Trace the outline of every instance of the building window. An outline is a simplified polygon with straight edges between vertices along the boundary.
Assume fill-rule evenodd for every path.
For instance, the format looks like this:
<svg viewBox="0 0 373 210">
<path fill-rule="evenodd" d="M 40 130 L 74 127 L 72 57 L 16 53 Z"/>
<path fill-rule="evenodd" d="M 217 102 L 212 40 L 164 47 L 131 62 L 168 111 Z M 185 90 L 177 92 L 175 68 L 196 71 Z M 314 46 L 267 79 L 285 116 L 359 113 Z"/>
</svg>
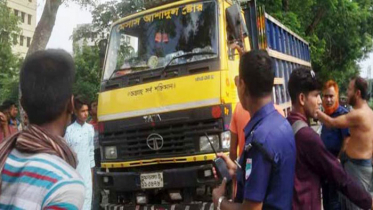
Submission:
<svg viewBox="0 0 373 210">
<path fill-rule="evenodd" d="M 23 46 L 24 36 L 21 35 L 20 38 L 20 46 Z"/>
<path fill-rule="evenodd" d="M 32 2 L 32 0 L 29 0 L 29 2 Z"/>
<path fill-rule="evenodd" d="M 22 23 L 25 23 L 25 13 L 23 12 L 21 12 L 21 17 Z"/>
<path fill-rule="evenodd" d="M 31 43 L 31 38 L 29 37 L 27 37 L 27 47 L 29 47 Z"/>
<path fill-rule="evenodd" d="M 13 34 L 13 45 L 16 45 L 18 43 L 17 38 L 18 38 L 16 34 Z"/>
<path fill-rule="evenodd" d="M 8 42 L 9 38 L 9 33 L 4 31 L 3 30 L 0 34 L 0 40 L 3 41 Z"/>
<path fill-rule="evenodd" d="M 31 21 L 32 17 L 31 15 L 28 15 L 28 24 L 31 25 Z"/>
<path fill-rule="evenodd" d="M 19 11 L 15 9 L 14 12 L 15 16 L 18 16 Z"/>
</svg>

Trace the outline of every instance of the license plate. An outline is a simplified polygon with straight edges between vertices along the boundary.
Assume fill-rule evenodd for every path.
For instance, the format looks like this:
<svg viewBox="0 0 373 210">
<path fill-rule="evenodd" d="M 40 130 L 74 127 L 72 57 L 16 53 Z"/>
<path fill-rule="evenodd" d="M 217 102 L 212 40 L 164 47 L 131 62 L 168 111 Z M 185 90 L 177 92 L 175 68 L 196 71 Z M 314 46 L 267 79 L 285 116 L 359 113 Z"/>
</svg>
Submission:
<svg viewBox="0 0 373 210">
<path fill-rule="evenodd" d="M 141 184 L 141 188 L 144 189 L 150 189 L 159 188 L 163 188 L 164 184 L 163 177 L 163 173 L 150 173 L 146 174 L 141 174 L 140 176 Z"/>
</svg>

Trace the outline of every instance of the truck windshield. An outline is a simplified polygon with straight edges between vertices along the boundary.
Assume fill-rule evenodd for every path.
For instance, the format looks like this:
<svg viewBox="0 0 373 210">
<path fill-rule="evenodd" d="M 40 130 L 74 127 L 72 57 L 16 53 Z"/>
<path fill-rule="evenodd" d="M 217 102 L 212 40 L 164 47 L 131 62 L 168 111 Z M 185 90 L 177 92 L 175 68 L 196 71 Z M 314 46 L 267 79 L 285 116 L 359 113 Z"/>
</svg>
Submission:
<svg viewBox="0 0 373 210">
<path fill-rule="evenodd" d="M 217 10 L 216 2 L 208 1 L 184 5 L 181 6 L 139 16 L 133 19 L 125 21 L 116 25 L 112 28 L 106 61 L 104 76 L 104 80 L 136 72 L 162 68 L 170 62 L 169 66 L 218 57 L 217 18 L 216 14 Z M 180 56 L 189 53 L 196 53 L 196 56 Z M 181 58 L 173 59 L 171 58 L 179 56 Z"/>
</svg>

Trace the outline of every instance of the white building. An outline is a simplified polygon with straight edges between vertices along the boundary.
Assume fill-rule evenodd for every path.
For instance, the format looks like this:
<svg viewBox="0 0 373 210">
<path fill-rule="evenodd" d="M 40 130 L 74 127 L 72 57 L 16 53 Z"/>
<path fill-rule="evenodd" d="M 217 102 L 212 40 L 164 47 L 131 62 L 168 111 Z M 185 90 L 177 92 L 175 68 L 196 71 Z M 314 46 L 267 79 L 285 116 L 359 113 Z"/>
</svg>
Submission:
<svg viewBox="0 0 373 210">
<path fill-rule="evenodd" d="M 20 22 L 19 26 L 21 29 L 20 36 L 13 36 L 13 52 L 22 56 L 25 57 L 32 40 L 35 31 L 36 25 L 36 16 L 37 4 L 37 0 L 7 0 L 7 5 L 14 13 L 14 14 L 20 18 Z"/>
<path fill-rule="evenodd" d="M 94 46 L 98 45 L 98 42 L 103 39 L 109 39 L 109 33 L 110 33 L 109 29 L 105 29 L 104 31 L 100 32 L 91 25 L 93 24 L 79 24 L 73 31 L 73 35 L 77 33 L 82 33 L 84 34 L 83 38 L 78 39 L 80 40 L 75 40 L 73 41 L 73 45 L 74 49 L 76 46 L 80 51 L 84 45 L 85 44 L 88 46 Z M 136 52 L 138 48 L 138 38 L 123 34 L 121 38 L 121 43 L 125 43 L 133 47 Z M 76 50 L 75 48 L 74 51 Z"/>
<path fill-rule="evenodd" d="M 109 38 L 108 37 L 109 31 L 107 30 L 102 31 L 104 32 L 97 32 L 97 30 L 91 25 L 93 24 L 78 24 L 76 28 L 73 29 L 73 35 L 75 35 L 77 33 L 83 33 L 83 38 L 81 38 L 77 40 L 73 40 L 73 43 L 74 51 L 76 50 L 75 47 L 79 48 L 77 49 L 82 49 L 82 48 L 84 45 L 85 44 L 92 47 L 97 45 L 100 40 Z"/>
</svg>

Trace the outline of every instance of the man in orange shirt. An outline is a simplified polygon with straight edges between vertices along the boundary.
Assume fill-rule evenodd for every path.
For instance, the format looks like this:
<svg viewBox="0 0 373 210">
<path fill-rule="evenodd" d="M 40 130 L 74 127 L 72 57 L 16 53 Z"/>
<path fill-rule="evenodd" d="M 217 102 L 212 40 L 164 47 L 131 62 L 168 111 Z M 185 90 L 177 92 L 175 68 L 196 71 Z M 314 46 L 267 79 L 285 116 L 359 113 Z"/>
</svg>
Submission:
<svg viewBox="0 0 373 210">
<path fill-rule="evenodd" d="M 244 129 L 249 122 L 250 120 L 250 115 L 248 111 L 244 110 L 240 102 L 238 102 L 234 111 L 231 122 L 230 127 L 231 134 L 230 153 L 230 157 L 233 161 L 237 160 L 237 150 L 239 155 L 240 156 L 243 150 L 243 148 L 245 144 L 245 138 Z M 231 44 L 230 48 L 237 50 L 240 56 L 242 56 L 245 52 L 243 48 L 239 45 L 236 43 L 232 43 L 234 44 Z M 275 108 L 281 115 L 285 117 L 284 111 L 276 104 L 274 104 Z M 237 75 L 234 80 L 236 87 L 237 87 L 239 77 Z"/>
<path fill-rule="evenodd" d="M 231 122 L 230 127 L 231 134 L 230 153 L 229 152 L 230 159 L 234 161 L 237 160 L 237 152 L 239 157 L 240 156 L 242 152 L 245 145 L 245 138 L 244 129 L 249 122 L 250 120 L 250 115 L 248 111 L 244 110 L 240 102 L 238 102 L 234 111 Z M 277 104 L 274 105 L 276 109 L 281 115 L 285 117 L 285 115 L 283 111 Z M 235 197 L 236 191 L 236 184 L 234 179 L 233 182 L 234 180 L 232 187 L 233 187 L 233 191 L 232 196 Z"/>
<path fill-rule="evenodd" d="M 244 130 L 245 126 L 249 123 L 250 119 L 250 113 L 243 109 L 243 108 L 240 102 L 238 102 L 233 114 L 230 126 L 231 136 L 230 153 L 230 157 L 233 161 L 237 159 L 237 153 L 239 157 L 240 156 L 242 152 L 243 148 L 245 144 L 245 137 Z M 285 117 L 284 111 L 279 106 L 275 104 L 276 109 L 281 115 Z"/>
</svg>

